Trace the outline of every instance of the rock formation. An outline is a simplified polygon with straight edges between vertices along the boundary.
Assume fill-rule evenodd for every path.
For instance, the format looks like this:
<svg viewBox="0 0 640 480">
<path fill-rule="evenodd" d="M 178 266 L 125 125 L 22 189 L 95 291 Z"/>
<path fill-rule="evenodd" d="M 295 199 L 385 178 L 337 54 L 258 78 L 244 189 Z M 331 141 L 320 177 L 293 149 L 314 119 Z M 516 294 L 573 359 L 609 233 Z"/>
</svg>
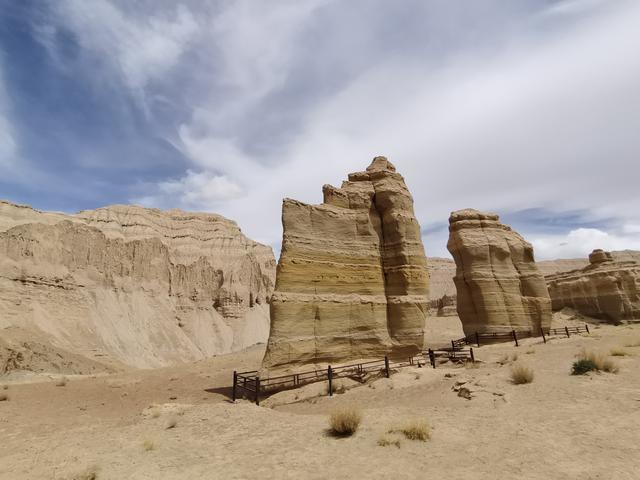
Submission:
<svg viewBox="0 0 640 480">
<path fill-rule="evenodd" d="M 263 366 L 268 369 L 307 364 L 337 363 L 370 357 L 379 358 L 387 354 L 409 356 L 422 350 L 424 325 L 428 304 L 428 275 L 419 226 L 413 211 L 413 201 L 402 177 L 385 157 L 376 157 L 365 172 L 352 173 L 339 189 L 326 184 L 323 188 L 324 204 L 309 205 L 290 199 L 284 199 L 282 218 L 284 232 L 281 257 L 277 269 L 276 287 L 271 304 L 271 328 Z"/>
<path fill-rule="evenodd" d="M 640 321 L 640 252 L 627 251 L 619 252 L 607 252 L 596 248 L 589 256 L 589 265 L 582 269 L 546 276 L 553 310 L 559 310 L 565 307 L 572 308 L 584 315 L 614 323 L 619 323 L 626 320 L 633 320 Z"/>
<path fill-rule="evenodd" d="M 112 364 L 151 367 L 192 360 L 241 349 L 267 338 L 269 321 L 267 301 L 273 290 L 275 263 L 271 249 L 246 238 L 234 222 L 217 215 L 160 210 L 129 206 L 114 206 L 72 215 L 40 212 L 31 208 L 0 201 L 0 328 L 6 341 L 14 329 L 32 332 L 41 339 L 45 336 L 53 347 Z"/>
<path fill-rule="evenodd" d="M 452 316 L 457 316 L 457 299 L 455 294 L 451 295 L 444 294 L 439 298 L 435 299 L 431 299 L 430 304 L 430 315 L 434 315 L 439 317 Z"/>
<path fill-rule="evenodd" d="M 551 316 L 551 303 L 544 278 L 539 272 L 534 261 L 533 247 L 509 227 L 500 223 L 498 215 L 469 209 L 452 212 L 449 221 L 450 236 L 447 246 L 457 266 L 454 281 L 457 292 L 457 309 L 465 334 L 470 335 L 476 332 L 526 331 L 550 328 Z"/>
</svg>

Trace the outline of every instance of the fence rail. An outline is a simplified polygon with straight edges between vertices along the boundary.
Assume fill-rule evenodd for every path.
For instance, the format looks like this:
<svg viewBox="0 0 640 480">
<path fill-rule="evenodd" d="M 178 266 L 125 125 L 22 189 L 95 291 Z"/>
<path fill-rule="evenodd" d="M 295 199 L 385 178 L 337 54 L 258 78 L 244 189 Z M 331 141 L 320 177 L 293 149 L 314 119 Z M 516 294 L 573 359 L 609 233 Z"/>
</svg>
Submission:
<svg viewBox="0 0 640 480">
<path fill-rule="evenodd" d="M 517 332 L 513 330 L 509 332 L 479 332 L 459 339 L 451 340 L 451 346 L 425 350 L 419 355 L 406 358 L 391 360 L 386 356 L 382 359 L 335 367 L 329 366 L 325 369 L 319 369 L 260 379 L 259 371 L 233 372 L 232 400 L 236 400 L 240 392 L 245 392 L 259 404 L 261 394 L 271 393 L 321 381 L 328 381 L 328 395 L 333 396 L 333 380 L 340 378 L 361 378 L 368 373 L 377 373 L 389 377 L 392 369 L 396 369 L 412 366 L 422 367 L 428 363 L 435 369 L 439 358 L 446 358 L 452 361 L 468 361 L 475 362 L 474 350 L 470 345 L 474 344 L 480 347 L 483 342 L 507 339 L 514 341 L 516 347 L 520 338 L 539 336 L 532 331 L 523 331 Z M 583 326 L 566 326 L 562 328 L 552 328 L 545 332 L 542 328 L 538 333 L 546 344 L 546 336 L 565 335 L 569 338 L 571 334 L 590 333 L 587 324 Z"/>
<path fill-rule="evenodd" d="M 333 380 L 340 378 L 362 378 L 365 374 L 378 373 L 389 378 L 392 370 L 413 366 L 423 367 L 428 363 L 436 369 L 437 359 L 446 357 L 454 361 L 475 361 L 472 348 L 455 347 L 434 350 L 430 349 L 423 352 L 419 355 L 406 358 L 390 360 L 387 356 L 382 359 L 336 367 L 328 366 L 327 369 L 314 370 L 271 377 L 261 379 L 258 371 L 239 372 L 234 371 L 233 376 L 232 401 L 236 401 L 239 393 L 244 392 L 259 405 L 261 394 L 273 393 L 320 381 L 328 381 L 328 395 L 333 396 Z"/>
</svg>

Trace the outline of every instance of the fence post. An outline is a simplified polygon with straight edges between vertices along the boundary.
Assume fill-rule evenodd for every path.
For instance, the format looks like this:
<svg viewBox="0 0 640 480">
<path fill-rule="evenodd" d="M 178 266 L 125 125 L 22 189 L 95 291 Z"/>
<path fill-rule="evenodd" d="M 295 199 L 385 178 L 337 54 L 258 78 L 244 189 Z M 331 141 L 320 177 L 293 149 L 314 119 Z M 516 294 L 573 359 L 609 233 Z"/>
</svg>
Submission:
<svg viewBox="0 0 640 480">
<path fill-rule="evenodd" d="M 480 343 L 479 336 L 478 332 L 475 332 L 476 341 L 477 345 L 477 347 L 480 347 Z"/>
<path fill-rule="evenodd" d="M 389 361 L 387 356 L 384 357 L 385 366 L 385 370 L 386 378 L 389 378 L 390 376 L 389 365 Z"/>
<path fill-rule="evenodd" d="M 260 385 L 260 377 L 256 377 L 255 385 L 256 389 L 255 396 L 255 404 L 259 406 Z"/>
<path fill-rule="evenodd" d="M 452 351 L 455 351 L 455 345 L 454 340 L 451 340 Z"/>
<path fill-rule="evenodd" d="M 516 348 L 517 347 L 519 346 L 516 331 L 514 330 L 512 330 L 512 334 L 515 344 Z"/>
<path fill-rule="evenodd" d="M 543 328 L 541 326 L 540 331 L 541 335 L 543 339 L 543 341 L 546 345 L 546 339 Z"/>
<path fill-rule="evenodd" d="M 429 349 L 429 356 L 430 362 L 433 368 L 435 369 L 436 367 L 435 359 L 435 355 L 432 349 Z"/>
<path fill-rule="evenodd" d="M 474 348 L 470 347 L 470 356 L 473 364 L 474 362 L 475 364 L 474 352 L 473 354 L 473 349 Z"/>
<path fill-rule="evenodd" d="M 587 323 L 586 325 L 585 323 L 585 328 L 587 333 L 590 334 L 589 328 Z"/>
<path fill-rule="evenodd" d="M 235 404 L 236 398 L 236 393 L 237 375 L 237 371 L 234 370 L 233 375 L 233 380 L 232 399 Z"/>
<path fill-rule="evenodd" d="M 567 337 L 570 337 L 569 331 L 567 326 L 565 326 L 565 330 Z"/>
<path fill-rule="evenodd" d="M 332 379 L 333 374 L 331 366 L 329 364 L 328 368 L 327 373 L 328 371 L 329 396 L 333 396 Z"/>
</svg>

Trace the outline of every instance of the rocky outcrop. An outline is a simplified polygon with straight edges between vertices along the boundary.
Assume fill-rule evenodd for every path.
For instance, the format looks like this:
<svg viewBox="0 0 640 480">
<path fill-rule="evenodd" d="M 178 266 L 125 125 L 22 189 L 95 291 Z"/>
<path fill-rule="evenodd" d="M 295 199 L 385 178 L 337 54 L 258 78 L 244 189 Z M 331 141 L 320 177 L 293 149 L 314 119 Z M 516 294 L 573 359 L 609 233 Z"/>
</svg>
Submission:
<svg viewBox="0 0 640 480">
<path fill-rule="evenodd" d="M 241 349 L 267 338 L 269 321 L 267 302 L 273 290 L 275 262 L 270 248 L 247 239 L 234 222 L 217 215 L 188 213 L 177 210 L 167 211 L 128 206 L 107 207 L 74 215 L 39 212 L 31 208 L 2 202 L 0 206 L 0 276 L 0 327 L 6 340 L 14 329 L 45 334 L 54 347 L 115 364 L 142 367 L 152 367 L 193 360 Z"/>
<path fill-rule="evenodd" d="M 457 299 L 455 294 L 451 295 L 446 294 L 441 297 L 430 301 L 430 315 L 434 315 L 439 317 L 452 316 L 457 316 Z"/>
<path fill-rule="evenodd" d="M 613 323 L 619 323 L 623 321 L 640 321 L 640 252 L 627 251 L 617 252 L 608 252 L 598 249 L 589 254 L 589 265 L 581 269 L 547 276 L 546 280 L 551 298 L 553 310 L 560 310 L 566 307 L 572 308 L 583 315 Z"/>
<path fill-rule="evenodd" d="M 428 275 L 419 226 L 413 211 L 413 201 L 402 177 L 385 157 L 376 157 L 365 172 L 352 173 L 339 189 L 326 184 L 323 188 L 324 204 L 309 205 L 290 199 L 284 199 L 282 218 L 284 232 L 281 257 L 277 269 L 276 287 L 271 304 L 271 328 L 263 366 L 268 369 L 291 367 L 302 364 L 338 363 L 360 358 L 416 354 L 423 346 L 424 325 L 428 304 Z"/>
<path fill-rule="evenodd" d="M 457 309 L 465 334 L 469 335 L 476 332 L 527 331 L 551 327 L 551 303 L 544 278 L 538 270 L 534 261 L 533 247 L 509 227 L 500 223 L 498 215 L 468 209 L 452 212 L 449 221 L 450 236 L 447 247 L 456 262 L 456 273 L 454 280 L 457 292 Z"/>
</svg>

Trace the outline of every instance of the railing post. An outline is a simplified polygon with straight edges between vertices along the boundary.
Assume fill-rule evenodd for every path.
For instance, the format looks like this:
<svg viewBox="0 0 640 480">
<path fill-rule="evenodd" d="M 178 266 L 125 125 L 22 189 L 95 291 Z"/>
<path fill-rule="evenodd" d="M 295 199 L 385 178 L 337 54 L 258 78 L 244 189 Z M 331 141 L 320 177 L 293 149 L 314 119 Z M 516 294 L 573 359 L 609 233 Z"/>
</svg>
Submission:
<svg viewBox="0 0 640 480">
<path fill-rule="evenodd" d="M 432 366 L 435 370 L 436 367 L 435 360 L 435 355 L 432 349 L 429 349 L 429 356 L 430 362 Z"/>
<path fill-rule="evenodd" d="M 452 351 L 455 351 L 455 347 L 454 340 L 451 340 Z"/>
<path fill-rule="evenodd" d="M 587 333 L 590 334 L 589 328 L 587 323 L 586 325 L 585 323 L 585 328 Z"/>
<path fill-rule="evenodd" d="M 259 406 L 260 385 L 260 377 L 258 376 L 255 381 L 255 386 L 256 390 L 255 395 L 255 404 Z"/>
<path fill-rule="evenodd" d="M 517 347 L 519 346 L 516 331 L 514 330 L 512 330 L 512 334 L 515 344 L 516 348 Z"/>
<path fill-rule="evenodd" d="M 332 381 L 333 374 L 331 366 L 329 365 L 327 370 L 328 378 L 329 396 L 332 396 L 333 394 Z"/>
<path fill-rule="evenodd" d="M 236 394 L 237 376 L 237 371 L 234 370 L 233 375 L 232 399 L 235 404 L 236 398 Z"/>
<path fill-rule="evenodd" d="M 474 348 L 470 347 L 470 356 L 473 364 L 474 362 L 475 364 L 475 361 L 473 349 Z"/>
<path fill-rule="evenodd" d="M 569 331 L 567 326 L 565 326 L 565 331 L 568 338 L 570 337 Z"/>
<path fill-rule="evenodd" d="M 476 341 L 477 347 L 480 347 L 480 341 L 478 332 L 475 332 Z"/>
<path fill-rule="evenodd" d="M 385 366 L 385 370 L 386 378 L 389 378 L 390 376 L 389 365 L 389 361 L 387 356 L 384 357 Z"/>
<path fill-rule="evenodd" d="M 540 331 L 541 335 L 543 339 L 543 341 L 546 345 L 546 339 L 543 328 L 541 326 Z"/>
</svg>

